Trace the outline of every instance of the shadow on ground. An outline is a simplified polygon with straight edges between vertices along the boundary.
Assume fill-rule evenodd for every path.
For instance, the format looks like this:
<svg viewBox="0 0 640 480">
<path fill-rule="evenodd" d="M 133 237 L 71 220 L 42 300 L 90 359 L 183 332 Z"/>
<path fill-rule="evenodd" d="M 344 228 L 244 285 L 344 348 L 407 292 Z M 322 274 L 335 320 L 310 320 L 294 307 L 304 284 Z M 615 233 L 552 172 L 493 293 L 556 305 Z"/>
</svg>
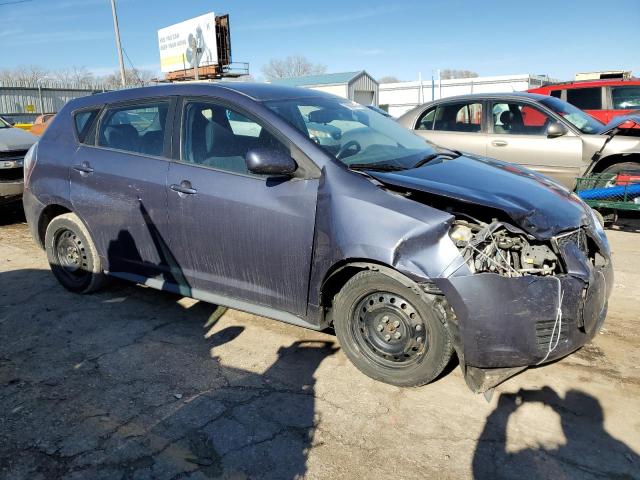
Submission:
<svg viewBox="0 0 640 480">
<path fill-rule="evenodd" d="M 23 208 L 21 202 L 13 202 L 10 204 L 0 204 L 0 226 L 9 225 L 25 222 L 25 216 Z"/>
<path fill-rule="evenodd" d="M 323 359 L 337 351 L 333 342 L 296 342 L 278 349 L 277 358 L 270 366 L 252 371 L 223 366 L 216 354 L 216 349 L 243 334 L 243 327 L 215 328 L 220 311 L 215 306 L 185 301 L 176 296 L 118 283 L 104 293 L 81 297 L 63 291 L 48 270 L 20 270 L 0 273 L 0 285 L 12 285 L 12 296 L 0 296 L 0 478 L 178 478 L 187 474 L 192 478 L 297 478 L 305 475 L 307 454 L 311 447 L 316 421 L 314 403 L 314 373 Z"/>
<path fill-rule="evenodd" d="M 497 406 L 487 419 L 484 430 L 478 440 L 473 461 L 473 474 L 476 479 L 520 478 L 543 479 L 589 479 L 594 478 L 621 479 L 639 478 L 640 457 L 625 444 L 614 438 L 605 431 L 603 410 L 598 400 L 587 393 L 577 390 L 569 390 L 563 399 L 552 388 L 544 387 L 538 390 L 521 390 L 514 394 L 501 394 Z M 511 452 L 507 447 L 507 428 L 510 418 L 526 403 L 538 403 L 550 408 L 558 414 L 565 439 L 564 444 L 555 447 L 535 446 Z"/>
</svg>

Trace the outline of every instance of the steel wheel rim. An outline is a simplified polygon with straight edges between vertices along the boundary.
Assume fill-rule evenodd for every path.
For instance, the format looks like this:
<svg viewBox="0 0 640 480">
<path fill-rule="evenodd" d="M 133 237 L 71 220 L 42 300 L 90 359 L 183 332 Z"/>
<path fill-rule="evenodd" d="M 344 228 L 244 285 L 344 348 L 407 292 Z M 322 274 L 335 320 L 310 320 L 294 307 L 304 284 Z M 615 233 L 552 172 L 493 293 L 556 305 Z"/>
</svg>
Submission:
<svg viewBox="0 0 640 480">
<path fill-rule="evenodd" d="M 53 249 L 55 255 L 56 263 L 68 278 L 76 281 L 83 280 L 89 273 L 87 254 L 85 246 L 81 238 L 72 231 L 68 229 L 63 229 L 56 233 Z"/>
<path fill-rule="evenodd" d="M 418 363 L 425 355 L 428 350 L 430 337 L 426 324 L 417 310 L 410 302 L 403 297 L 389 292 L 374 292 L 361 297 L 352 313 L 352 318 L 350 323 L 352 336 L 362 353 L 371 361 L 379 365 L 392 368 L 401 368 Z"/>
</svg>

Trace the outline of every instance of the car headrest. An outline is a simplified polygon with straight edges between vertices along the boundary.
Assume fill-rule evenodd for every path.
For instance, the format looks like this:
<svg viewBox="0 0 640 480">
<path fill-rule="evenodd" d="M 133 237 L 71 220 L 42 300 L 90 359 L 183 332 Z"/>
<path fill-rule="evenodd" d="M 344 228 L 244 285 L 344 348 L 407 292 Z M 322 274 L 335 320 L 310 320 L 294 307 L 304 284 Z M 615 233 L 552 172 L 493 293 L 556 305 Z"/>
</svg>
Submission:
<svg viewBox="0 0 640 480">
<path fill-rule="evenodd" d="M 232 132 L 215 121 L 209 121 L 206 126 L 205 131 L 205 138 L 206 152 L 210 153 L 214 152 L 214 148 L 227 146 L 230 144 L 234 143 L 234 136 Z"/>
<path fill-rule="evenodd" d="M 503 112 L 502 112 L 500 116 L 500 122 L 504 125 L 508 125 L 512 124 L 514 119 L 514 115 L 511 111 L 507 110 Z"/>
<path fill-rule="evenodd" d="M 131 124 L 122 124 L 116 125 L 107 126 L 105 130 L 104 135 L 108 147 L 119 149 L 130 150 L 136 151 L 139 138 L 137 130 Z"/>
</svg>

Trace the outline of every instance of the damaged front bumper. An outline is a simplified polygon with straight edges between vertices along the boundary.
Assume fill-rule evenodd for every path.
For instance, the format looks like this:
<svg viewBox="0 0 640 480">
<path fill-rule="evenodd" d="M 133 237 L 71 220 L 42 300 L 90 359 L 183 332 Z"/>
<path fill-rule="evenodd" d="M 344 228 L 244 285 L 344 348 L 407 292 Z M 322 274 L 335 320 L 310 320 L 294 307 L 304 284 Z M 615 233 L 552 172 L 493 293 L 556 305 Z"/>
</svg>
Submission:
<svg viewBox="0 0 640 480">
<path fill-rule="evenodd" d="M 434 283 L 440 288 L 453 311 L 447 323 L 469 386 L 474 392 L 484 392 L 527 367 L 558 359 L 574 351 L 592 339 L 605 321 L 607 302 L 613 283 L 613 270 L 606 241 L 594 234 L 594 245 L 601 260 L 595 264 L 589 260 L 589 254 L 570 241 L 564 242 L 560 249 L 566 265 L 566 273 L 549 276 L 525 275 L 511 278 L 494 273 L 482 273 L 435 279 Z"/>
</svg>

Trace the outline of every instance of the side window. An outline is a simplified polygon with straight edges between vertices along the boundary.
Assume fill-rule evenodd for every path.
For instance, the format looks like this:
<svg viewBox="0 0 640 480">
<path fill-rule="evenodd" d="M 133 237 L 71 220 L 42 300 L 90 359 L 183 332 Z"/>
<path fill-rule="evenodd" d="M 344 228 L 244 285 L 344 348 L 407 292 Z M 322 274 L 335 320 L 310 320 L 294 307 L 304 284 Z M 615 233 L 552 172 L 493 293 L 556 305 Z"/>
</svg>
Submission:
<svg viewBox="0 0 640 480">
<path fill-rule="evenodd" d="M 163 101 L 141 105 L 121 107 L 112 107 L 107 110 L 100 125 L 98 140 L 98 145 L 130 152 L 159 156 L 163 154 L 164 147 L 167 115 L 169 108 L 169 101 Z"/>
<path fill-rule="evenodd" d="M 560 99 L 562 95 L 562 90 L 552 90 L 549 95 Z"/>
<path fill-rule="evenodd" d="M 480 132 L 481 128 L 482 110 L 482 103 L 457 103 L 455 104 L 449 104 L 438 106 L 435 112 L 434 126 L 434 130 L 466 132 Z"/>
<path fill-rule="evenodd" d="M 93 109 L 91 110 L 87 110 L 76 113 L 74 117 L 74 124 L 78 138 L 81 143 L 85 143 L 91 145 L 95 144 L 95 129 L 92 128 L 95 120 L 100 110 L 101 109 Z M 94 131 L 92 136 L 88 135 L 90 131 Z"/>
<path fill-rule="evenodd" d="M 499 134 L 537 135 L 541 135 L 545 134 L 547 126 L 553 119 L 548 115 L 534 106 L 528 104 L 512 103 L 495 103 L 492 110 L 493 132 Z"/>
<path fill-rule="evenodd" d="M 426 111 L 418 120 L 416 129 L 421 130 L 432 130 L 436 111 L 437 109 L 433 108 Z"/>
<path fill-rule="evenodd" d="M 594 87 L 590 88 L 577 88 L 567 89 L 567 101 L 577 107 L 584 110 L 598 110 L 602 109 L 602 91 L 600 87 Z"/>
<path fill-rule="evenodd" d="M 640 109 L 640 86 L 623 86 L 619 87 L 612 87 L 611 92 L 612 92 L 613 108 L 617 110 L 627 109 L 631 110 Z"/>
<path fill-rule="evenodd" d="M 230 172 L 249 174 L 245 161 L 246 155 L 251 149 L 259 147 L 288 151 L 287 147 L 274 137 L 268 130 L 258 123 L 240 113 L 221 105 L 207 102 L 189 102 L 184 105 L 183 120 L 182 161 Z"/>
</svg>

